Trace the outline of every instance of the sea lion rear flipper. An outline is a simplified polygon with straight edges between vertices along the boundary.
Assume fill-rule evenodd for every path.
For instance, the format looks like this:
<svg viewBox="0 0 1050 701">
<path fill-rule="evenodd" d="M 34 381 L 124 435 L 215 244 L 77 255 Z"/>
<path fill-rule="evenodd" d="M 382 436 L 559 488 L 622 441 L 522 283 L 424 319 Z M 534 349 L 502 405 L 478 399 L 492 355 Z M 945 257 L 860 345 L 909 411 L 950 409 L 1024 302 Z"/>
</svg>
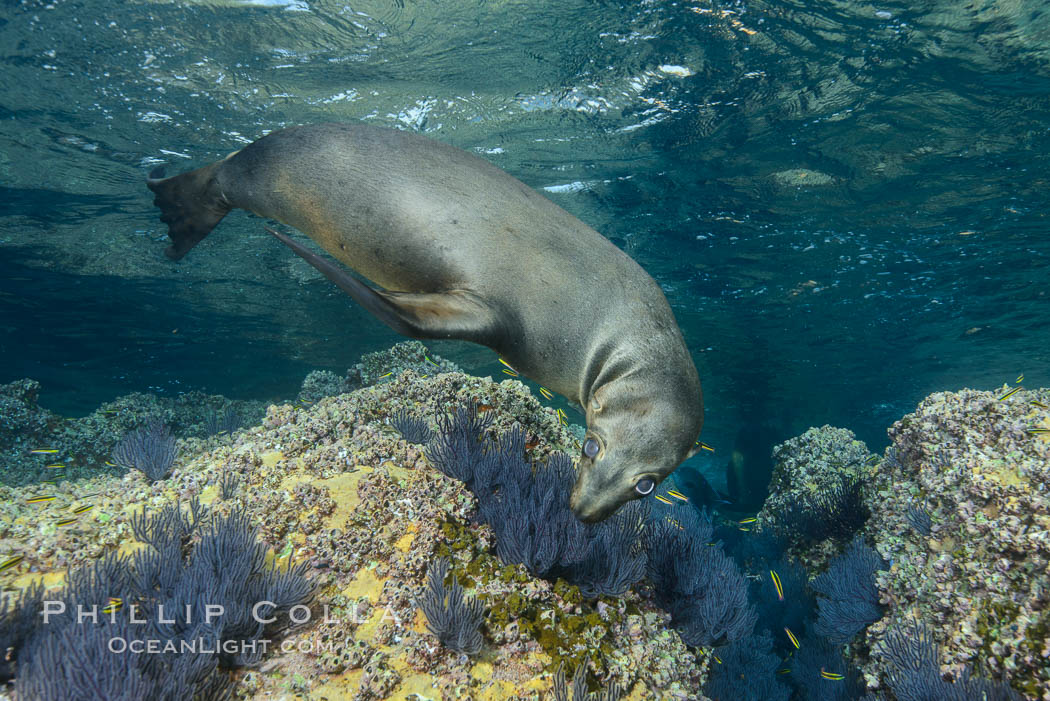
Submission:
<svg viewBox="0 0 1050 701">
<path fill-rule="evenodd" d="M 419 339 L 455 338 L 474 342 L 491 347 L 496 343 L 499 335 L 499 326 L 495 315 L 487 305 L 471 293 L 459 290 L 437 293 L 415 293 L 393 292 L 373 289 L 329 261 L 313 253 L 289 237 L 268 227 L 264 228 L 384 323 L 400 334 Z"/>
<path fill-rule="evenodd" d="M 215 171 L 222 161 L 170 178 L 162 178 L 163 170 L 158 168 L 151 173 L 146 185 L 156 194 L 154 203 L 161 211 L 160 220 L 169 226 L 168 234 L 173 243 L 165 250 L 166 257 L 177 261 L 204 238 L 232 208 L 225 198 L 215 178 Z"/>
</svg>

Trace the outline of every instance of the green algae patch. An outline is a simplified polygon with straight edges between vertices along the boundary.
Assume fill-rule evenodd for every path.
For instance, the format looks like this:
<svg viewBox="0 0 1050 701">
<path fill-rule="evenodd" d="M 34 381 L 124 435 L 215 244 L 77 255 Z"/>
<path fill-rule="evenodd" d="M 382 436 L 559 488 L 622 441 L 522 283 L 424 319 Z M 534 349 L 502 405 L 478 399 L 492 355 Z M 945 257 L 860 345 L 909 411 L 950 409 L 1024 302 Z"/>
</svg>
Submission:
<svg viewBox="0 0 1050 701">
<path fill-rule="evenodd" d="M 210 485 L 203 490 L 199 496 L 199 500 L 202 505 L 209 506 L 219 497 L 219 489 L 217 485 Z"/>
<path fill-rule="evenodd" d="M 19 589 L 23 589 L 38 583 L 43 585 L 46 590 L 51 590 L 58 589 L 66 585 L 65 579 L 66 573 L 61 571 L 23 574 L 17 577 L 10 582 L 11 587 Z"/>
<path fill-rule="evenodd" d="M 456 520 L 448 519 L 441 523 L 439 531 L 445 538 L 435 549 L 435 556 L 444 556 L 462 564 L 455 565 L 451 574 L 466 589 L 482 599 L 487 608 L 484 627 L 490 639 L 501 640 L 507 631 L 513 631 L 510 637 L 529 641 L 537 648 L 533 660 L 545 675 L 553 675 L 563 664 L 570 673 L 584 664 L 600 679 L 636 679 L 638 658 L 619 654 L 623 645 L 623 634 L 629 628 L 628 617 L 637 625 L 657 633 L 649 627 L 660 622 L 643 614 L 635 597 L 628 595 L 629 601 L 603 596 L 593 600 L 585 600 L 578 587 L 560 579 L 550 583 L 533 579 L 522 565 L 505 565 L 479 542 L 477 530 Z M 667 633 L 668 659 L 674 660 L 676 646 L 685 649 L 676 633 Z M 654 654 L 651 648 L 644 654 Z"/>
<path fill-rule="evenodd" d="M 377 577 L 372 569 L 367 568 L 363 568 L 346 587 L 342 589 L 341 593 L 352 601 L 357 600 L 363 597 L 373 602 L 378 600 L 382 591 L 384 580 Z"/>
<path fill-rule="evenodd" d="M 273 468 L 281 461 L 285 459 L 285 457 L 281 451 L 271 451 L 261 454 L 259 457 L 263 466 L 269 469 Z"/>
<path fill-rule="evenodd" d="M 360 686 L 364 671 L 360 669 L 354 669 L 337 676 L 332 677 L 316 686 L 311 687 L 311 695 L 321 699 L 352 699 L 356 697 L 356 693 Z"/>
<path fill-rule="evenodd" d="M 336 504 L 335 510 L 324 519 L 324 526 L 330 528 L 343 526 L 361 500 L 357 493 L 360 482 L 372 472 L 372 468 L 365 466 L 360 466 L 353 472 L 348 472 L 326 479 L 316 479 L 312 482 L 318 486 L 327 488 L 330 496 Z"/>
<path fill-rule="evenodd" d="M 392 697 L 400 699 L 411 699 L 418 701 L 429 699 L 436 701 L 441 698 L 440 692 L 434 687 L 434 678 L 430 675 L 413 670 L 408 664 L 397 658 L 391 658 L 390 667 L 401 674 L 401 680 Z"/>
</svg>

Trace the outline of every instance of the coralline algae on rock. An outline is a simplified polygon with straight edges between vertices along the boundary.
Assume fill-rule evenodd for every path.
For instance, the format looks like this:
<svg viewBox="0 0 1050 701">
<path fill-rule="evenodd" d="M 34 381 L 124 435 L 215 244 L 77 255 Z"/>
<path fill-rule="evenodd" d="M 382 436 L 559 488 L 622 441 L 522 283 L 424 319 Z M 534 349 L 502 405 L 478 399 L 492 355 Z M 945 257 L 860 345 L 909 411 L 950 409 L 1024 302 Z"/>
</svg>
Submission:
<svg viewBox="0 0 1050 701">
<path fill-rule="evenodd" d="M 668 627 L 667 616 L 637 594 L 585 602 L 575 587 L 532 579 L 522 566 L 506 566 L 494 555 L 491 530 L 474 522 L 475 498 L 462 484 L 430 467 L 419 446 L 407 442 L 388 423 L 394 413 L 404 410 L 434 426 L 435 418 L 471 400 L 493 417 L 491 431 L 498 434 L 516 425 L 525 431 L 531 458 L 543 462 L 554 450 L 579 449 L 552 409 L 545 408 L 516 379 L 498 383 L 453 372 L 425 378 L 407 369 L 389 382 L 321 401 L 310 408 L 272 407 L 260 432 L 250 438 L 255 451 L 281 452 L 265 480 L 270 492 L 304 480 L 328 493 L 336 510 L 307 534 L 271 501 L 264 520 L 277 519 L 298 554 L 315 563 L 331 601 L 345 615 L 354 612 L 353 623 L 329 623 L 302 632 L 295 638 L 307 651 L 286 663 L 303 669 L 311 694 L 361 699 L 402 698 L 416 692 L 425 698 L 542 698 L 561 662 L 589 665 L 592 679 L 637 687 L 646 698 L 699 698 L 704 667 Z M 483 651 L 472 658 L 443 648 L 429 631 L 419 607 L 429 564 L 438 557 L 448 557 L 457 582 L 486 606 Z M 325 639 L 342 638 L 339 649 L 319 652 Z M 254 497 L 249 476 L 248 501 L 267 499 L 264 493 Z M 261 688 L 277 690 L 265 679 Z"/>
<path fill-rule="evenodd" d="M 144 393 L 132 393 L 103 404 L 87 416 L 74 418 L 61 417 L 37 405 L 39 384 L 31 379 L 0 386 L 0 461 L 7 467 L 0 475 L 0 484 L 21 485 L 57 480 L 73 481 L 113 472 L 107 465 L 115 445 L 130 432 L 155 419 L 167 423 L 179 437 L 192 437 L 207 441 L 209 420 L 229 412 L 244 421 L 254 424 L 263 413 L 263 403 L 258 401 L 237 401 L 193 391 L 172 398 Z M 41 454 L 31 452 L 40 449 L 55 451 Z"/>
<path fill-rule="evenodd" d="M 360 362 L 356 364 L 347 371 L 346 383 L 349 390 L 372 385 L 398 375 L 405 370 L 411 370 L 421 375 L 457 372 L 462 372 L 457 365 L 431 352 L 422 343 L 413 340 L 399 343 L 386 350 L 363 355 Z"/>
<path fill-rule="evenodd" d="M 1050 426 L 1050 390 L 1020 391 L 1001 401 L 1006 389 L 996 392 L 967 390 L 933 394 L 888 431 L 893 442 L 876 474 L 871 500 L 872 518 L 869 528 L 880 554 L 893 564 L 877 576 L 881 597 L 892 613 L 867 631 L 871 645 L 886 638 L 889 627 L 908 617 L 931 623 L 938 642 L 943 645 L 942 672 L 957 676 L 965 665 L 975 665 L 983 675 L 1006 681 L 1032 699 L 1050 700 L 1050 482 L 1050 438 L 1028 429 Z M 914 526 L 908 510 L 920 507 L 930 515 L 929 535 Z M 886 673 L 877 657 L 866 668 L 870 680 Z"/>
<path fill-rule="evenodd" d="M 330 371 L 318 370 L 310 372 L 304 380 L 298 397 L 299 401 L 308 405 L 321 399 L 352 391 L 376 384 L 393 381 L 404 371 L 412 371 L 421 376 L 461 371 L 457 365 L 428 350 L 421 342 L 412 340 L 399 343 L 388 349 L 363 355 L 360 361 L 347 370 L 346 376 L 342 377 Z"/>
<path fill-rule="evenodd" d="M 863 498 L 874 459 L 866 445 L 847 429 L 823 426 L 811 428 L 801 435 L 777 445 L 773 450 L 774 467 L 769 488 L 770 493 L 758 516 L 759 532 L 774 532 L 787 546 L 788 555 L 802 564 L 811 572 L 823 571 L 830 559 L 841 552 L 852 534 L 845 531 L 862 526 L 866 513 L 837 513 L 863 506 Z M 859 492 L 854 500 L 843 497 L 841 505 L 831 503 L 822 515 L 813 503 L 833 500 L 841 491 L 855 490 Z M 829 524 L 807 524 L 802 521 L 814 517 L 827 517 L 837 522 Z M 841 534 L 838 539 L 826 534 Z"/>
<path fill-rule="evenodd" d="M 310 621 L 276 642 L 259 669 L 238 672 L 238 694 L 263 699 L 295 694 L 312 698 L 547 699 L 556 671 L 585 665 L 593 688 L 618 683 L 631 699 L 699 699 L 712 662 L 711 652 L 687 649 L 645 584 L 618 598 L 583 599 L 577 587 L 532 578 L 523 566 L 507 566 L 495 556 L 492 530 L 476 522 L 476 499 L 462 484 L 430 467 L 422 446 L 407 441 L 389 420 L 399 410 L 436 428 L 435 418 L 471 401 L 491 417 L 490 438 L 520 427 L 530 460 L 543 464 L 555 451 L 579 452 L 579 441 L 554 413 L 515 379 L 498 383 L 458 373 L 439 373 L 424 358 L 423 372 L 406 367 L 380 384 L 309 403 L 270 405 L 261 424 L 224 438 L 183 438 L 173 475 L 150 485 L 139 472 L 68 477 L 45 488 L 53 500 L 33 502 L 45 489 L 42 485 L 0 486 L 0 551 L 23 558 L 0 574 L 0 584 L 8 594 L 40 581 L 48 588 L 62 586 L 64 569 L 131 546 L 130 522 L 135 513 L 192 498 L 247 511 L 276 563 L 307 562 L 321 595 Z M 1050 428 L 1050 390 L 1013 394 L 966 391 L 933 395 L 889 431 L 894 445 L 878 465 L 850 432 L 823 426 L 779 446 L 770 499 L 758 522 L 770 528 L 785 505 L 833 485 L 844 476 L 864 481 L 864 500 L 872 515 L 863 532 L 891 566 L 878 574 L 879 598 L 886 615 L 853 641 L 868 682 L 877 687 L 889 671 L 878 649 L 903 619 L 926 620 L 942 648 L 941 671 L 950 679 L 974 663 L 982 675 L 1006 680 L 1030 697 L 1050 701 L 1050 582 L 1046 571 L 1050 558 L 1050 437 L 1029 429 Z M 101 446 L 144 415 L 158 415 L 197 435 L 204 433 L 200 406 L 223 409 L 224 399 L 198 397 L 176 402 L 135 394 L 109 404 L 63 434 L 65 421 L 36 406 L 33 382 L 2 387 L 0 401 L 14 408 L 4 449 L 24 454 L 39 442 L 54 441 L 65 450 L 73 436 L 94 435 Z M 419 606 L 429 563 L 445 556 L 458 583 L 486 606 L 482 651 L 470 657 L 447 649 L 429 632 Z M 818 545 L 793 545 L 813 575 L 845 544 L 831 539 Z M 230 494 L 219 496 L 223 477 L 240 483 Z M 58 526 L 86 504 L 74 523 Z"/>
<path fill-rule="evenodd" d="M 557 416 L 516 379 L 498 383 L 458 373 L 423 375 L 407 368 L 381 384 L 304 405 L 271 405 L 261 425 L 241 430 L 224 440 L 183 439 L 172 476 L 150 485 L 138 471 L 55 484 L 53 502 L 26 504 L 41 487 L 0 488 L 4 513 L 0 550 L 24 559 L 0 575 L 0 585 L 11 591 L 41 580 L 47 587 L 61 586 L 65 565 L 81 565 L 131 542 L 130 520 L 146 506 L 153 510 L 196 496 L 205 504 L 225 502 L 248 513 L 277 565 L 307 562 L 320 595 L 310 621 L 273 645 L 259 669 L 238 672 L 238 694 L 262 699 L 294 694 L 316 698 L 540 699 L 548 697 L 556 670 L 564 663 L 568 673 L 585 664 L 591 684 L 616 683 L 630 691 L 626 698 L 700 699 L 710 654 L 689 651 L 644 591 L 586 601 L 576 587 L 531 578 L 523 566 L 507 566 L 495 556 L 492 530 L 475 522 L 476 500 L 463 485 L 430 467 L 420 445 L 409 443 L 389 423 L 394 412 L 405 411 L 435 427 L 435 418 L 471 401 L 493 418 L 489 431 L 495 436 L 516 427 L 524 431 L 529 458 L 542 464 L 555 451 L 579 452 L 579 444 Z M 429 563 L 446 556 L 460 585 L 485 604 L 484 646 L 478 655 L 468 656 L 443 648 L 429 631 L 419 605 Z M 55 523 L 81 503 L 94 504 L 75 524 L 58 528 Z M 227 499 L 219 496 L 222 479 L 240 482 Z"/>
</svg>

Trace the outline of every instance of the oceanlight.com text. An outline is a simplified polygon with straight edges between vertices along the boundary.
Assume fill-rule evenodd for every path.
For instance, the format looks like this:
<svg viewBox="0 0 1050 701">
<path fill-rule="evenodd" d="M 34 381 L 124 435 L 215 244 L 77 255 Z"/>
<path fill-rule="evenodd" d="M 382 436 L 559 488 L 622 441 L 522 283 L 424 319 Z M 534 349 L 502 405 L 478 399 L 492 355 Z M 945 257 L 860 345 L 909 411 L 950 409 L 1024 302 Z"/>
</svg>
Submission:
<svg viewBox="0 0 1050 701">
<path fill-rule="evenodd" d="M 137 654 L 167 654 L 174 653 L 243 655 L 244 656 L 264 655 L 271 650 L 272 641 L 268 639 L 250 640 L 232 640 L 218 641 L 214 639 L 200 638 L 186 640 L 136 639 L 128 639 L 121 637 L 111 637 L 108 642 L 108 648 L 111 653 L 118 654 L 128 653 Z M 339 651 L 354 643 L 349 639 L 340 641 L 284 640 L 274 647 L 282 652 L 319 653 Z"/>
</svg>

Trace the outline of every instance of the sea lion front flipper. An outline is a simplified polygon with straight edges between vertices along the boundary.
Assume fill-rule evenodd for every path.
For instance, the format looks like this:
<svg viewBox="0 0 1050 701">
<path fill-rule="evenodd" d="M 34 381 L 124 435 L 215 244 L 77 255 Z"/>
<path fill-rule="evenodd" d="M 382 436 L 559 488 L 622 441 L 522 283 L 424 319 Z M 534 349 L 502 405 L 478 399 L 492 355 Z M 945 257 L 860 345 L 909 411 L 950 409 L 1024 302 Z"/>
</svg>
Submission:
<svg viewBox="0 0 1050 701">
<path fill-rule="evenodd" d="M 491 347 L 498 341 L 499 327 L 497 317 L 487 305 L 471 293 L 459 290 L 439 293 L 410 293 L 375 290 L 349 274 L 330 261 L 315 254 L 289 237 L 269 227 L 264 228 L 320 272 L 362 306 L 395 331 L 403 335 L 420 339 L 453 338 L 467 340 Z"/>
</svg>

